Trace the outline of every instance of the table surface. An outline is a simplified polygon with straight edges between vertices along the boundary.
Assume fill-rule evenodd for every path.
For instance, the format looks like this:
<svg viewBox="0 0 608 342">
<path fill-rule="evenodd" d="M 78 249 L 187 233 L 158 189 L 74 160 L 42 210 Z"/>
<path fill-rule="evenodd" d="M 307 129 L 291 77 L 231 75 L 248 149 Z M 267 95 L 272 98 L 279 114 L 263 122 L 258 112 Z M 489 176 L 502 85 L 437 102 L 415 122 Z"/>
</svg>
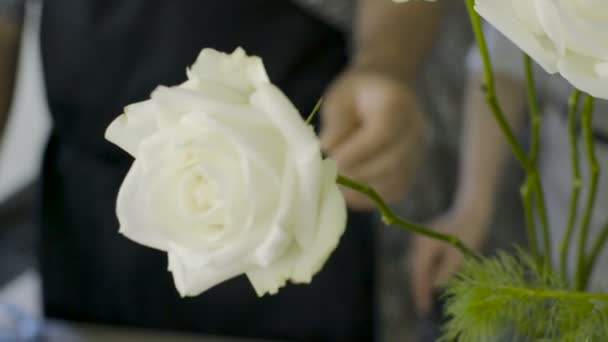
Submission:
<svg viewBox="0 0 608 342">
<path fill-rule="evenodd" d="M 28 332 L 32 332 L 36 335 L 41 334 L 42 338 L 32 338 L 23 341 L 66 342 L 104 342 L 108 341 L 117 342 L 158 342 L 162 341 L 183 342 L 199 341 L 206 342 L 265 342 L 260 340 L 192 335 L 149 330 L 61 321 L 55 320 L 42 320 L 39 276 L 36 270 L 30 269 L 0 289 L 0 340 L 4 342 L 2 335 L 7 333 L 7 325 L 3 325 L 8 317 L 12 323 L 11 314 L 16 314 L 22 324 L 18 326 L 25 326 Z"/>
<path fill-rule="evenodd" d="M 79 324 L 54 321 L 46 321 L 43 336 L 43 341 L 48 342 L 104 342 L 108 341 L 117 342 L 159 342 L 164 341 L 183 342 L 265 342 L 260 340 L 243 339 L 219 337 L 201 336 L 142 330 L 85 324 Z"/>
</svg>

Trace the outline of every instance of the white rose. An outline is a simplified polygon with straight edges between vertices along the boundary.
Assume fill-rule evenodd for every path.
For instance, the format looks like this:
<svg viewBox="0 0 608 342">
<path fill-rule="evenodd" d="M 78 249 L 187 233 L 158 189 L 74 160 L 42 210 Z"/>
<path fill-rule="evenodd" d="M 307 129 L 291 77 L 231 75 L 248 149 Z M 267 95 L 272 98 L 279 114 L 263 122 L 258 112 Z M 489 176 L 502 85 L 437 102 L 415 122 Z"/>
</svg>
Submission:
<svg viewBox="0 0 608 342">
<path fill-rule="evenodd" d="M 169 269 L 173 275 L 176 287 L 182 296 L 194 296 L 217 284 L 241 274 L 246 274 L 258 295 L 273 294 L 289 280 L 295 283 L 309 283 L 313 275 L 319 271 L 337 245 L 346 225 L 346 209 L 344 200 L 336 184 L 336 166 L 332 161 L 322 159 L 318 140 L 313 131 L 302 119 L 299 112 L 281 91 L 270 83 L 260 58 L 247 56 L 241 48 L 229 55 L 205 48 L 188 73 L 188 81 L 177 87 L 159 87 L 147 101 L 130 105 L 107 129 L 106 138 L 131 154 L 135 160 L 120 189 L 117 202 L 117 211 L 121 233 L 138 243 L 167 252 Z"/>
<path fill-rule="evenodd" d="M 476 11 L 535 60 L 549 73 L 559 73 L 577 88 L 599 98 L 608 99 L 608 1 L 604 0 L 476 0 Z"/>
</svg>

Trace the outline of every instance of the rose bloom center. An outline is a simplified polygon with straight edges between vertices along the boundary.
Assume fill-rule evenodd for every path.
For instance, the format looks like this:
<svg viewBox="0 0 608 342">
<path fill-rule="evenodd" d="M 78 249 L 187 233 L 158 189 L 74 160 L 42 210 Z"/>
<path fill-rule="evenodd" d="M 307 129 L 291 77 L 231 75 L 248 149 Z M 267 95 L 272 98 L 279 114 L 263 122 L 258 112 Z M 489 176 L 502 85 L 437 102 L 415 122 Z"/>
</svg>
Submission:
<svg viewBox="0 0 608 342">
<path fill-rule="evenodd" d="M 221 230 L 224 225 L 221 215 L 213 215 L 221 210 L 221 202 L 219 194 L 219 188 L 216 181 L 209 177 L 199 165 L 193 165 L 183 171 L 179 184 L 179 206 L 181 215 L 189 220 L 194 219 L 205 228 L 215 230 Z"/>
</svg>

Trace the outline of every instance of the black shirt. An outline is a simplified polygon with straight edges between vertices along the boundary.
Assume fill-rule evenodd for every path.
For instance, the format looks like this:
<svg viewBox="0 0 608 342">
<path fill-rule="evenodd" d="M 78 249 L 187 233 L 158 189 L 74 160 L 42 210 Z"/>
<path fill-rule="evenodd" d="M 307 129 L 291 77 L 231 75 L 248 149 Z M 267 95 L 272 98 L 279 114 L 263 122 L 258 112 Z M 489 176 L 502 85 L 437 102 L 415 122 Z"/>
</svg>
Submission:
<svg viewBox="0 0 608 342">
<path fill-rule="evenodd" d="M 127 104 L 146 99 L 157 84 L 174 85 L 185 79 L 185 68 L 193 62 L 202 47 L 210 47 L 229 52 L 238 46 L 263 58 L 272 81 L 282 88 L 303 113 L 310 111 L 328 83 L 343 67 L 346 61 L 344 37 L 286 0 L 47 0 L 44 5 L 41 30 L 42 56 L 49 104 L 54 124 L 44 163 L 40 252 L 45 314 L 56 318 L 224 335 L 328 341 L 371 341 L 373 302 L 373 243 L 369 216 L 351 213 L 349 226 L 337 250 L 310 285 L 289 285 L 274 296 L 258 298 L 243 276 L 220 285 L 196 298 L 180 299 L 174 287 L 164 253 L 140 246 L 119 235 L 114 209 L 117 191 L 132 159 L 103 138 L 104 130 Z"/>
</svg>

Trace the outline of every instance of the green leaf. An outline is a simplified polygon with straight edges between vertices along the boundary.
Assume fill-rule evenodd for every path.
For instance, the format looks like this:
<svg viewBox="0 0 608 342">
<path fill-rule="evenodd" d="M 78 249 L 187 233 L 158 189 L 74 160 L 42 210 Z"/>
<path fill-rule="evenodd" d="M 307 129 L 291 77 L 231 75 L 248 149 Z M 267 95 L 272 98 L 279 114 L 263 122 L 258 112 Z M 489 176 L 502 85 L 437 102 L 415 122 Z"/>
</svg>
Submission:
<svg viewBox="0 0 608 342">
<path fill-rule="evenodd" d="M 545 263 L 534 258 L 526 252 L 519 250 L 513 254 L 499 252 L 496 257 L 479 259 L 469 259 L 465 264 L 462 271 L 448 284 L 446 292 L 446 313 L 448 320 L 444 327 L 442 341 L 452 341 L 475 342 L 503 340 L 514 341 L 608 341 L 608 295 L 578 292 L 570 290 L 565 281 L 550 269 L 546 267 Z"/>
</svg>

